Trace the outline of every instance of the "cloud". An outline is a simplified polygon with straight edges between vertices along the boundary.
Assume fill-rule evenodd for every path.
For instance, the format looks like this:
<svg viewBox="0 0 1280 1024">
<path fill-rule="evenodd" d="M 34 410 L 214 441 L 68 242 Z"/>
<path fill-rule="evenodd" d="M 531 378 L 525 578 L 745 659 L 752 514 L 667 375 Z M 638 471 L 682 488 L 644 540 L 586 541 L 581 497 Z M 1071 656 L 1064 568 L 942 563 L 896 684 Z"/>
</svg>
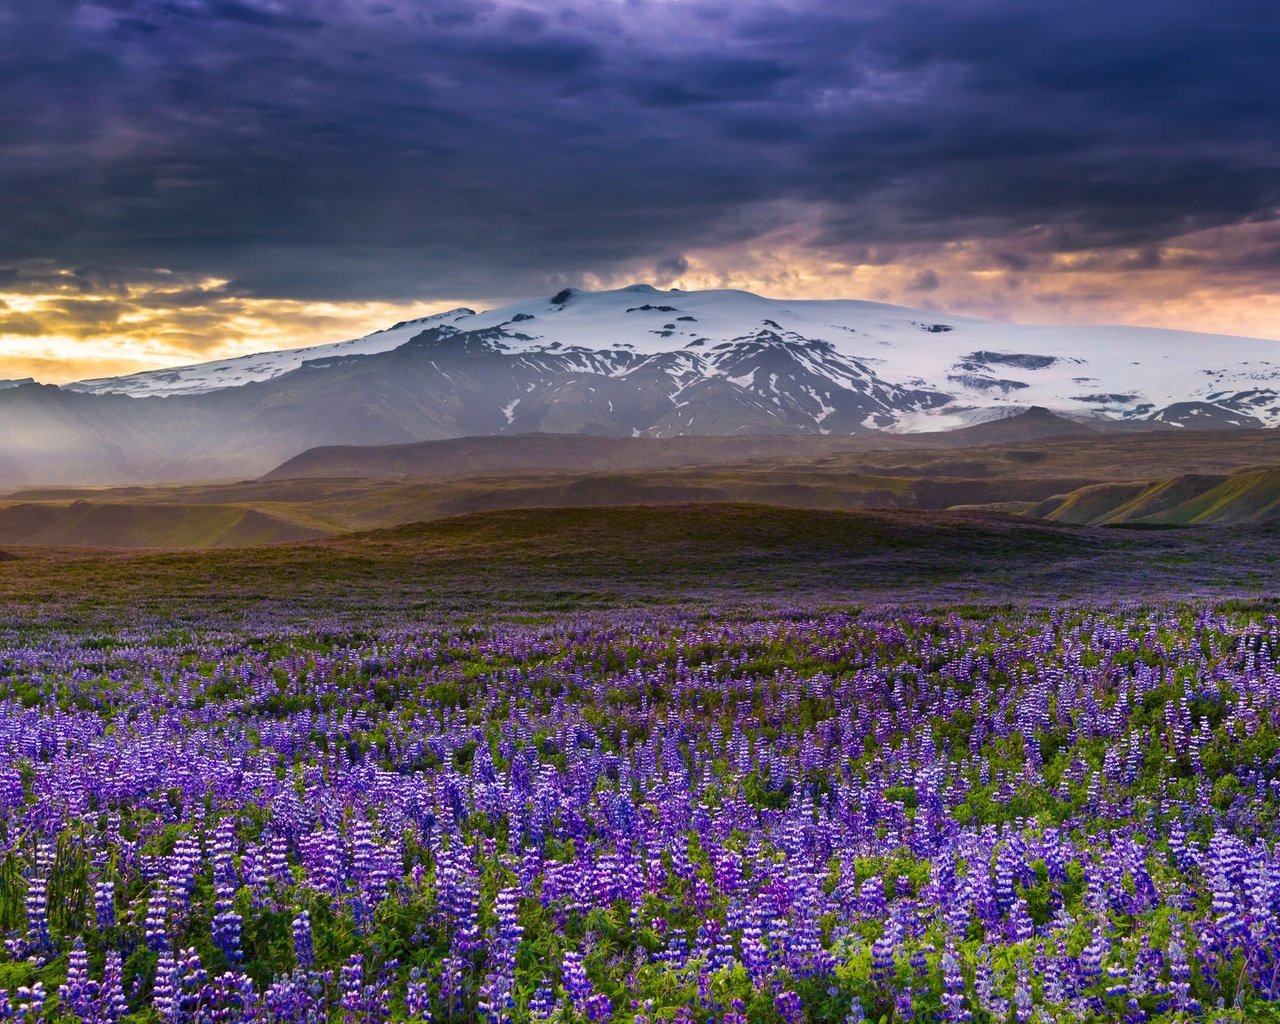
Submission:
<svg viewBox="0 0 1280 1024">
<path fill-rule="evenodd" d="M 936 291 L 939 287 L 941 282 L 937 273 L 933 269 L 925 268 L 917 273 L 908 288 L 912 292 L 929 292 Z"/>
<path fill-rule="evenodd" d="M 409 303 L 541 294 L 569 282 L 686 275 L 671 253 L 690 254 L 725 280 L 757 254 L 762 283 L 775 273 L 765 247 L 783 243 L 801 264 L 794 276 L 821 293 L 857 287 L 864 266 L 880 266 L 875 286 L 893 297 L 987 294 L 972 275 L 991 274 L 991 311 L 1035 314 L 1038 290 L 1057 296 L 1064 255 L 1095 258 L 1135 288 L 1150 286 L 1154 258 L 1191 269 L 1178 240 L 1274 221 L 1280 202 L 1280 91 L 1274 59 L 1280 35 L 1273 5 L 1256 0 L 1166 0 L 1156 18 L 1145 0 L 1036 5 L 1010 0 L 772 0 L 599 3 L 306 0 L 84 0 L 10 5 L 0 38 L 0 193 L 17 197 L 0 224 L 0 290 L 92 295 L 222 310 L 192 282 L 220 280 L 223 297 L 249 302 Z M 1244 280 L 1267 295 L 1276 292 L 1274 250 L 1260 240 L 1244 253 L 1210 243 L 1195 246 L 1196 281 L 1228 290 Z M 169 273 L 182 287 L 156 289 Z"/>
<path fill-rule="evenodd" d="M 690 262 L 685 256 L 672 256 L 659 261 L 654 268 L 653 275 L 655 283 L 661 286 L 669 286 L 671 282 L 680 279 L 690 268 Z"/>
<path fill-rule="evenodd" d="M 0 336 L 39 336 L 47 333 L 47 325 L 29 314 L 16 314 L 0 316 Z"/>
</svg>

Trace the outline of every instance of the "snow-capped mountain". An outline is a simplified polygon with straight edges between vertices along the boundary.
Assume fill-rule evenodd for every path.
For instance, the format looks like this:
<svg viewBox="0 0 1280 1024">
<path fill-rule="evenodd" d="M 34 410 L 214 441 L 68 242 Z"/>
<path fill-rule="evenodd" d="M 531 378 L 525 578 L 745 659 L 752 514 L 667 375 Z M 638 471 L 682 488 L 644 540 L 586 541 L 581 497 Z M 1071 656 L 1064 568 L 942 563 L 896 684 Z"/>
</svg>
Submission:
<svg viewBox="0 0 1280 1024">
<path fill-rule="evenodd" d="M 483 312 L 456 308 L 350 341 L 53 387 L 21 382 L 0 390 L 0 481 L 71 482 L 208 478 L 259 473 L 307 448 L 329 444 L 381 444 L 532 431 L 623 436 L 908 432 L 952 429 L 1039 406 L 1079 419 L 1216 429 L 1280 425 L 1280 342 L 1128 327 L 1019 326 L 866 302 L 775 300 L 740 291 L 681 292 L 638 285 L 613 291 L 565 291 Z"/>
<path fill-rule="evenodd" d="M 135 397 L 192 395 L 271 380 L 304 368 L 313 371 L 348 359 L 383 354 L 404 347 L 459 347 L 506 355 L 518 364 L 544 366 L 549 373 L 586 375 L 666 393 L 661 416 L 651 423 L 631 425 L 641 433 L 700 432 L 699 407 L 708 395 L 741 409 L 742 423 L 704 423 L 710 433 L 770 423 L 829 433 L 876 429 L 907 431 L 947 429 L 1039 405 L 1072 416 L 1214 425 L 1280 424 L 1280 346 L 1278 342 L 1148 328 L 1016 325 L 861 301 L 774 300 L 738 290 L 686 292 L 637 286 L 596 293 L 572 290 L 483 312 L 460 308 L 401 323 L 360 339 L 71 384 L 68 390 Z M 508 426 L 515 425 L 522 405 L 544 405 L 557 399 L 536 386 L 499 403 Z M 545 382 L 553 390 L 571 386 L 569 381 Z M 599 380 L 579 387 L 612 387 Z"/>
</svg>

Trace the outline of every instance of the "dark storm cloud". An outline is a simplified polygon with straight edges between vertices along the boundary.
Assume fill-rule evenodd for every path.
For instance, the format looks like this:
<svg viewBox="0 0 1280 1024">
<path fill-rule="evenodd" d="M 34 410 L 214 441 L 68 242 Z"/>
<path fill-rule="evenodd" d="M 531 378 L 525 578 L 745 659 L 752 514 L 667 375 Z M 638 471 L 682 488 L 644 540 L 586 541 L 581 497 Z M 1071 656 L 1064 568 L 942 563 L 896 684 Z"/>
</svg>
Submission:
<svg viewBox="0 0 1280 1024">
<path fill-rule="evenodd" d="M 1161 243 L 1193 230 L 1271 218 L 1280 203 L 1280 81 L 1276 9 L 1261 0 L 1121 0 L 1028 4 L 1020 0 L 943 0 L 847 4 L 844 0 L 650 0 L 543 3 L 320 0 L 0 0 L 0 267 L 74 267 L 85 290 L 123 288 L 160 270 L 227 280 L 236 294 L 343 299 L 515 294 L 628 265 L 672 273 L 671 253 L 744 243 L 779 225 L 786 208 L 811 216 L 818 246 L 852 255 L 891 251 L 895 245 L 991 239 L 994 263 L 1021 271 L 1039 254 L 1124 245 L 1156 254 Z"/>
</svg>

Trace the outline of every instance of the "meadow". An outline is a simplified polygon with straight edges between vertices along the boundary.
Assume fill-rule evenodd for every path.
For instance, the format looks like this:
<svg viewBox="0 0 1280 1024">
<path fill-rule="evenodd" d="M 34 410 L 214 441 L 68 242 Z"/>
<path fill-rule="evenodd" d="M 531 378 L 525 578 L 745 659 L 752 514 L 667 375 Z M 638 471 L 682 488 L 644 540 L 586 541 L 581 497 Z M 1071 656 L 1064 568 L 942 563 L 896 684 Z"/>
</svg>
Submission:
<svg viewBox="0 0 1280 1024">
<path fill-rule="evenodd" d="M 0 658 L 8 698 L 0 707 L 0 926 L 5 936 L 0 1013 L 25 1020 L 148 1021 L 862 1021 L 1266 1020 L 1280 989 L 1280 866 L 1275 857 L 1280 620 L 1253 610 L 1189 608 L 940 614 L 910 611 L 745 616 L 642 612 L 436 629 L 401 625 L 359 634 L 269 630 L 153 635 L 7 637 Z"/>
<path fill-rule="evenodd" d="M 1264 534 L 1207 533 L 1200 549 L 1160 532 L 1086 531 L 963 514 L 861 513 L 695 506 L 499 513 L 278 548 L 180 554 L 20 550 L 0 567 L 0 1018 L 53 1022 L 588 1022 L 714 1024 L 885 1021 L 1280 1021 L 1280 865 L 1274 846 L 1280 782 L 1280 626 L 1270 601 L 1241 585 L 1241 544 L 1265 548 Z"/>
</svg>

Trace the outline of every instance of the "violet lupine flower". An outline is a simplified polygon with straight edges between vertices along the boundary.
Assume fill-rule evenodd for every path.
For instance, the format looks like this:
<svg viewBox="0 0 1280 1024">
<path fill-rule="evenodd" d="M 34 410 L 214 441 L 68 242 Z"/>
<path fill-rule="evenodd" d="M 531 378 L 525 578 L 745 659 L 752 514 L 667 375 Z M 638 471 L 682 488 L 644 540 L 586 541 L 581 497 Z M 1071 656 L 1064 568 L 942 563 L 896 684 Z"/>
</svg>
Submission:
<svg viewBox="0 0 1280 1024">
<path fill-rule="evenodd" d="M 114 950 L 106 954 L 103 975 L 99 990 L 99 1001 L 95 1016 L 102 1024 L 115 1024 L 128 1014 L 128 1007 L 124 991 L 124 968 L 122 956 Z"/>
<path fill-rule="evenodd" d="M 1169 988 L 1174 1009 L 1187 1014 L 1198 1013 L 1200 1008 L 1199 1001 L 1191 996 L 1191 970 L 1183 940 L 1179 923 L 1175 917 L 1167 954 L 1167 963 L 1170 976 Z"/>
<path fill-rule="evenodd" d="M 468 994 L 468 972 L 471 966 L 470 962 L 455 954 L 449 954 L 442 960 L 439 975 L 439 997 L 444 1016 L 459 1016 L 465 1011 Z"/>
<path fill-rule="evenodd" d="M 104 880 L 96 883 L 94 893 L 95 922 L 99 931 L 105 931 L 115 926 L 115 908 L 114 904 L 115 890 L 115 884 L 111 881 Z"/>
<path fill-rule="evenodd" d="M 165 959 L 149 1006 L 147 979 L 129 991 L 142 1015 L 166 1005 L 166 974 L 180 1024 L 218 1024 L 244 1012 L 289 1024 L 339 1018 L 337 980 L 315 973 L 309 926 L 295 919 L 296 976 L 279 973 L 250 1010 L 240 973 L 208 979 L 177 950 L 199 940 L 190 923 L 209 919 L 216 941 L 234 958 L 236 897 L 275 914 L 293 900 L 290 858 L 307 893 L 291 910 L 323 898 L 346 927 L 368 929 L 379 899 L 437 900 L 412 941 L 449 950 L 415 977 L 364 944 L 357 947 L 380 974 L 357 985 L 359 1022 L 378 1020 L 391 990 L 421 1019 L 517 1016 L 512 949 L 524 941 L 501 888 L 489 916 L 486 902 L 514 875 L 549 956 L 591 949 L 580 928 L 600 911 L 659 936 L 621 955 L 609 941 L 576 1003 L 563 988 L 577 1018 L 613 1012 L 603 994 L 622 994 L 618 1017 L 739 1024 L 722 985 L 752 985 L 763 1001 L 830 985 L 827 1006 L 853 997 L 839 957 L 873 958 L 877 1012 L 920 1013 L 909 993 L 940 992 L 944 1019 L 1113 1016 L 1135 1024 L 1147 1010 L 1196 1017 L 1232 959 L 1240 956 L 1242 1013 L 1274 994 L 1280 894 L 1274 852 L 1263 841 L 1280 799 L 1280 758 L 1234 758 L 1238 738 L 1272 728 L 1280 691 L 1280 624 L 1203 610 L 1191 628 L 1180 613 L 1144 612 L 1137 619 L 1063 610 L 1012 618 L 863 613 L 736 621 L 571 622 L 339 640 L 281 653 L 231 636 L 161 648 L 144 638 L 111 652 L 24 651 L 7 639 L 4 665 L 50 698 L 37 709 L 0 701 L 0 774 L 31 791 L 0 809 L 34 839 L 13 851 L 21 876 L 51 879 L 70 812 L 88 833 L 96 950 L 144 936 Z M 1182 783 L 1194 745 L 1204 765 L 1228 765 L 1237 783 L 1225 808 L 1209 775 Z M 1044 779 L 1060 775 L 1066 804 L 1051 808 L 1055 824 L 1013 814 L 1026 796 L 1052 800 Z M 1139 939 L 1169 909 L 1182 911 L 1166 958 Z M 1047 925 L 1033 928 L 1028 907 L 1037 860 L 1047 868 Z M 528 1017 L 539 1022 L 555 1012 L 552 983 L 529 998 Z M 111 956 L 91 1016 L 118 1021 L 124 994 L 106 1012 Z M 79 955 L 69 965 L 64 1003 L 85 1003 Z M 396 694 L 394 711 L 370 696 L 366 665 Z M 11 959 L 35 953 L 26 923 L 4 945 Z M 192 655 L 235 693 L 214 701 Z M 212 823 L 212 898 L 199 882 L 209 870 L 199 848 Z M 1094 932 L 1078 958 L 1064 947 L 1081 922 Z M 754 770 L 768 794 L 764 805 L 738 783 Z M 258 840 L 239 850 L 235 823 L 251 820 Z M 1020 732 L 1024 764 L 1009 764 L 1007 744 Z M 465 708 L 438 696 L 466 687 Z M 75 708 L 58 705 L 63 687 L 78 696 Z M 36 765 L 29 780 L 4 759 Z M 954 935 L 935 959 L 930 939 Z M 1163 860 L 1158 889 L 1146 865 Z M 1148 736 L 1150 711 L 1167 727 Z M 1084 870 L 1084 900 L 1070 882 Z M 83 665 L 107 660 L 107 677 Z M 108 811 L 82 816 L 89 799 Z M 915 815 L 898 795 L 915 792 Z M 1101 739 L 1101 771 L 1089 747 Z M 974 957 L 966 937 L 987 945 Z"/>
<path fill-rule="evenodd" d="M 176 1007 L 179 1020 L 189 1019 L 200 1004 L 200 994 L 207 979 L 207 975 L 196 950 L 192 946 L 182 950 L 176 959 L 175 975 L 176 979 Z"/>
<path fill-rule="evenodd" d="M 585 1013 L 587 1002 L 594 993 L 593 987 L 585 971 L 580 953 L 568 949 L 563 955 L 562 968 L 563 989 L 572 1006 L 580 1014 Z"/>
<path fill-rule="evenodd" d="M 215 904 L 216 912 L 211 923 L 212 939 L 215 946 L 220 950 L 230 963 L 237 963 L 241 956 L 242 917 L 232 909 L 228 901 L 219 900 Z"/>
<path fill-rule="evenodd" d="M 1108 954 L 1110 945 L 1105 934 L 1101 922 L 1096 922 L 1093 928 L 1090 942 L 1084 948 L 1080 957 L 1080 974 L 1084 985 L 1091 986 L 1101 978 L 1103 973 L 1102 968 Z"/>
<path fill-rule="evenodd" d="M 880 988 L 888 988 L 892 985 L 896 970 L 895 958 L 899 948 L 902 936 L 902 928 L 900 919 L 896 911 L 888 919 L 880 936 L 872 944 L 872 980 Z"/>
<path fill-rule="evenodd" d="M 66 1012 L 87 1021 L 94 1019 L 100 989 L 99 984 L 90 977 L 88 956 L 82 938 L 77 938 L 69 956 L 66 980 L 59 988 L 59 1007 Z"/>
<path fill-rule="evenodd" d="M 362 1019 L 365 1011 L 365 999 L 363 963 L 363 956 L 357 953 L 351 955 L 341 969 L 340 979 L 341 991 L 339 1004 L 344 1014 L 344 1019 L 351 1021 Z"/>
<path fill-rule="evenodd" d="M 169 950 L 161 953 L 157 963 L 152 992 L 152 1004 L 163 1022 L 175 1022 L 181 1019 L 181 969 L 177 959 Z"/>
<path fill-rule="evenodd" d="M 228 819 L 220 823 L 216 833 L 213 857 L 213 876 L 215 896 L 214 913 L 211 921 L 212 939 L 214 944 L 232 964 L 238 963 L 241 953 L 242 917 L 234 910 L 234 897 L 237 881 L 234 863 L 235 835 L 234 822 Z"/>
<path fill-rule="evenodd" d="M 524 931 L 519 922 L 519 890 L 515 888 L 503 888 L 497 895 L 494 906 L 497 923 L 489 944 L 489 971 L 480 990 L 478 1008 L 492 1024 L 507 1024 L 510 1019 L 510 1009 L 514 1004 L 514 975 L 517 950 Z"/>
<path fill-rule="evenodd" d="M 409 980 L 406 987 L 405 1002 L 405 1009 L 410 1019 L 428 1022 L 432 1020 L 430 1008 L 430 986 L 421 980 L 421 971 L 417 968 L 413 968 L 410 973 Z"/>
<path fill-rule="evenodd" d="M 16 991 L 16 998 L 12 1004 L 11 1015 L 13 1020 L 21 1022 L 33 1022 L 38 1021 L 42 1018 L 47 998 L 47 994 L 42 981 L 38 981 L 29 986 L 20 986 Z"/>
<path fill-rule="evenodd" d="M 785 1024 L 802 1024 L 804 1017 L 803 1005 L 800 996 L 791 989 L 778 994 L 775 998 L 776 1007 Z"/>
<path fill-rule="evenodd" d="M 1009 935 L 1013 942 L 1018 943 L 1025 942 L 1034 937 L 1034 924 L 1030 915 L 1028 906 L 1024 898 L 1018 897 L 1012 904 L 1009 914 Z"/>
<path fill-rule="evenodd" d="M 544 983 L 537 988 L 529 999 L 528 1009 L 531 1021 L 537 1024 L 551 1020 L 557 1009 L 558 1004 L 554 990 L 550 984 Z"/>
<path fill-rule="evenodd" d="M 745 1004 L 739 999 L 735 997 L 730 1003 L 729 1008 L 725 1011 L 720 1020 L 720 1024 L 748 1024 L 748 1018 Z"/>
<path fill-rule="evenodd" d="M 48 916 L 47 879 L 40 876 L 29 879 L 25 899 L 25 908 L 27 920 L 27 941 L 33 949 L 44 951 L 50 949 L 52 945 Z"/>
<path fill-rule="evenodd" d="M 325 1019 L 322 988 L 309 976 L 301 971 L 275 979 L 269 986 L 263 995 L 262 1003 L 272 1024 L 314 1024 Z"/>
<path fill-rule="evenodd" d="M 607 1024 L 612 1018 L 612 1009 L 611 1002 L 608 996 L 602 993 L 592 994 L 586 1001 L 584 1013 L 587 1020 L 593 1024 Z"/>
<path fill-rule="evenodd" d="M 149 949 L 159 952 L 168 948 L 168 891 L 162 884 L 152 894 L 148 901 L 145 922 L 145 940 Z"/>
<path fill-rule="evenodd" d="M 943 988 L 942 999 L 946 1021 L 966 1024 L 973 1020 L 973 1014 L 966 1008 L 965 993 L 965 983 L 958 959 L 952 951 L 948 950 L 942 956 Z"/>
<path fill-rule="evenodd" d="M 1034 1008 L 1033 1000 L 1025 979 L 1020 978 L 1015 985 L 1013 998 L 1014 1020 L 1017 1024 L 1027 1024 L 1031 1021 Z"/>
<path fill-rule="evenodd" d="M 974 988 L 979 1008 L 994 1020 L 1005 1020 L 1009 1011 L 1009 1001 L 1001 992 L 1000 979 L 992 965 L 988 948 L 984 946 L 979 950 L 975 966 Z"/>
<path fill-rule="evenodd" d="M 303 910 L 296 915 L 292 923 L 292 935 L 296 964 L 302 968 L 310 968 L 314 966 L 315 962 L 313 940 L 309 911 Z"/>
<path fill-rule="evenodd" d="M 389 1012 L 390 999 L 385 984 L 366 982 L 364 975 L 364 959 L 361 953 L 351 955 L 341 969 L 339 1006 L 344 1020 L 350 1024 L 371 1024 L 385 1020 Z"/>
</svg>

